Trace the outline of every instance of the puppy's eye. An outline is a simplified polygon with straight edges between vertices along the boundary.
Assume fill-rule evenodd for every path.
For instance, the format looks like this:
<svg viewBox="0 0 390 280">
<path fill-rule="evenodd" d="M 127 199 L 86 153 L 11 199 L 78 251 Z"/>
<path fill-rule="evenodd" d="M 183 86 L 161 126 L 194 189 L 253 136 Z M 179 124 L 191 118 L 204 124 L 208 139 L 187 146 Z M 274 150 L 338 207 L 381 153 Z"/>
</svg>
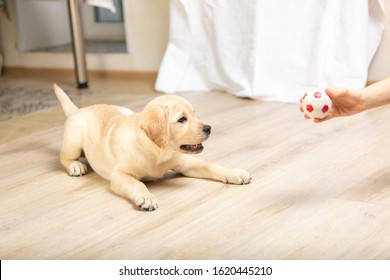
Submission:
<svg viewBox="0 0 390 280">
<path fill-rule="evenodd" d="M 187 118 L 183 116 L 184 117 L 181 117 L 178 121 L 178 123 L 183 123 L 187 121 Z"/>
</svg>

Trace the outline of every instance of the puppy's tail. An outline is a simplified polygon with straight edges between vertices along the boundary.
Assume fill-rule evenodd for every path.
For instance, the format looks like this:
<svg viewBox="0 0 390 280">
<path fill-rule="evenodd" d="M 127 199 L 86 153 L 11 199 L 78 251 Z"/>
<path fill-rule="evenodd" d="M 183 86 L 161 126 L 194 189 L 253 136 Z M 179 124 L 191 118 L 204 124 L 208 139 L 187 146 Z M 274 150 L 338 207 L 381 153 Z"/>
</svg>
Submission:
<svg viewBox="0 0 390 280">
<path fill-rule="evenodd" d="M 53 87 L 53 89 L 59 101 L 66 116 L 68 117 L 70 116 L 79 110 L 79 108 L 74 105 L 74 104 L 66 93 L 56 84 L 54 84 Z"/>
</svg>

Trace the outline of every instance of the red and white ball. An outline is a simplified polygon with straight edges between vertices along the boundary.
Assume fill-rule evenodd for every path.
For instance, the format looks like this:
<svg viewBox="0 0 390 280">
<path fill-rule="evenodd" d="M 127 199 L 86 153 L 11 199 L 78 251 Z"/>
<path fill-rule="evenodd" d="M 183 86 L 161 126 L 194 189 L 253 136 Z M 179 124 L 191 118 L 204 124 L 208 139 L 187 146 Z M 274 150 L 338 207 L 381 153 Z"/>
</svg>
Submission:
<svg viewBox="0 0 390 280">
<path fill-rule="evenodd" d="M 311 118 L 316 118 L 321 119 L 326 117 L 332 107 L 332 102 L 328 95 L 326 94 L 324 90 L 320 89 L 312 91 L 306 93 L 303 97 L 301 102 L 301 106 L 305 114 Z"/>
</svg>

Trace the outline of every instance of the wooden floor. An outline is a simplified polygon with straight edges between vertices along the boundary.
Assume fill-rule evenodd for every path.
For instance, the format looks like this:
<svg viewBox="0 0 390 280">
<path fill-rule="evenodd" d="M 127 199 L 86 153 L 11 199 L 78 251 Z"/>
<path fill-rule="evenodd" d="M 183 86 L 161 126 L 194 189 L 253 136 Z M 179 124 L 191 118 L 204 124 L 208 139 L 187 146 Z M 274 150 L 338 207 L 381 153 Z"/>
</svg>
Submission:
<svg viewBox="0 0 390 280">
<path fill-rule="evenodd" d="M 150 213 L 136 210 L 132 204 L 107 191 L 108 182 L 100 178 L 92 171 L 82 178 L 69 177 L 63 170 L 59 162 L 58 155 L 62 139 L 64 117 L 60 107 L 55 107 L 0 123 L 0 259 L 390 259 L 390 107 L 384 107 L 355 116 L 317 124 L 304 120 L 297 104 L 287 104 L 240 99 L 225 93 L 182 93 L 193 105 L 199 118 L 212 126 L 212 136 L 205 144 L 205 151 L 198 157 L 230 167 L 239 167 L 248 170 L 253 178 L 252 184 L 242 186 L 234 186 L 208 180 L 192 179 L 169 174 L 162 180 L 147 185 L 159 199 L 159 210 Z M 121 104 L 137 111 L 158 94 L 153 91 L 153 80 L 97 79 L 91 81 L 91 94 L 84 95 L 76 102 L 80 106 L 96 103 Z M 0 77 L 0 84 L 12 86 L 50 87 L 54 81 L 66 89 L 73 87 L 73 78 L 22 78 Z"/>
</svg>

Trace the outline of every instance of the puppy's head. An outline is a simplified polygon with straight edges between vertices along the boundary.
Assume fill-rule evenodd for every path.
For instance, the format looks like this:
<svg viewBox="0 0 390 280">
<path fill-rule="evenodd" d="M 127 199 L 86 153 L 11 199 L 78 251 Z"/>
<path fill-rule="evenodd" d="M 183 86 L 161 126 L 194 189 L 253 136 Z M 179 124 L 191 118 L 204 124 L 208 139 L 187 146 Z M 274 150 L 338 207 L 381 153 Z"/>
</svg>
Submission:
<svg viewBox="0 0 390 280">
<path fill-rule="evenodd" d="M 211 127 L 202 123 L 195 117 L 193 108 L 190 103 L 180 97 L 171 95 L 167 96 L 161 96 L 151 101 L 145 108 L 141 115 L 141 128 L 150 139 L 159 147 L 163 149 L 169 148 L 186 153 L 200 153 L 203 149 L 202 142 L 208 138 L 211 132 Z"/>
</svg>

